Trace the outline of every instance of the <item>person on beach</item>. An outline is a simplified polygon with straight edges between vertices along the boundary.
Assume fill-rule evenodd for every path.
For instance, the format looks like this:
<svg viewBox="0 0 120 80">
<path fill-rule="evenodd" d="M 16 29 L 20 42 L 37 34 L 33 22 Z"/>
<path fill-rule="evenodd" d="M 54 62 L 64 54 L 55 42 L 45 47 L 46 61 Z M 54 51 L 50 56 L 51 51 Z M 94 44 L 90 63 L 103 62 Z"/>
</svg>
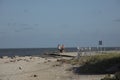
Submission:
<svg viewBox="0 0 120 80">
<path fill-rule="evenodd" d="M 64 44 L 62 44 L 61 49 L 61 53 L 65 52 L 64 51 Z"/>
<path fill-rule="evenodd" d="M 59 52 L 61 52 L 61 48 L 60 44 L 58 44 L 58 48 L 57 46 Z"/>
<path fill-rule="evenodd" d="M 59 47 L 57 47 L 59 52 L 62 53 L 64 52 L 64 47 L 63 43 L 61 47 L 59 43 L 58 46 Z"/>
<path fill-rule="evenodd" d="M 81 58 L 80 57 L 80 48 L 81 47 L 77 46 L 77 59 Z"/>
</svg>

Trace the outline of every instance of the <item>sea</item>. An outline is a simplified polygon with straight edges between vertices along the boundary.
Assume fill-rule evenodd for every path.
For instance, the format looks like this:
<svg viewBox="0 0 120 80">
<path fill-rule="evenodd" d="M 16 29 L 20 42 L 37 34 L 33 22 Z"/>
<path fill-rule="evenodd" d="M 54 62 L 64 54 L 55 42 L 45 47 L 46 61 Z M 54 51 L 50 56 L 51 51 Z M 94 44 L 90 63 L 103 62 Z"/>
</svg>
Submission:
<svg viewBox="0 0 120 80">
<path fill-rule="evenodd" d="M 58 49 L 56 48 L 15 48 L 17 49 L 13 48 L 11 49 L 0 49 L 0 57 L 5 56 L 11 57 L 18 56 L 38 56 L 48 53 L 46 54 L 54 53 L 58 52 Z M 75 48 L 65 48 L 65 52 L 74 52 L 78 50 Z"/>
<path fill-rule="evenodd" d="M 58 50 L 57 48 L 13 48 L 9 49 L 0 49 L 0 57 L 6 56 L 10 57 L 19 56 L 39 56 L 47 53 L 47 54 L 51 53 L 55 53 L 59 51 Z M 104 51 L 115 50 L 120 50 L 120 47 L 104 47 L 100 48 L 96 47 L 91 47 L 91 51 L 106 50 Z M 77 48 L 73 47 L 71 48 L 65 48 L 65 52 L 77 52 Z M 84 49 L 88 49 L 88 47 L 81 47 Z"/>
</svg>

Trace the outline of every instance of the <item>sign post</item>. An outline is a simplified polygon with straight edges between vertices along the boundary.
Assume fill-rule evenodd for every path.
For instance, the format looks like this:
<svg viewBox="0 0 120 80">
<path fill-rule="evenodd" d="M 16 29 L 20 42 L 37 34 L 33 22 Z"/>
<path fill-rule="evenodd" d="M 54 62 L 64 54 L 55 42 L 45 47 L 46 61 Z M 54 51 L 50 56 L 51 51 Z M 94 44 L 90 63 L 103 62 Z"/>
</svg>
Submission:
<svg viewBox="0 0 120 80">
<path fill-rule="evenodd" d="M 103 46 L 102 40 L 99 40 L 99 51 L 102 52 L 102 44 Z"/>
</svg>

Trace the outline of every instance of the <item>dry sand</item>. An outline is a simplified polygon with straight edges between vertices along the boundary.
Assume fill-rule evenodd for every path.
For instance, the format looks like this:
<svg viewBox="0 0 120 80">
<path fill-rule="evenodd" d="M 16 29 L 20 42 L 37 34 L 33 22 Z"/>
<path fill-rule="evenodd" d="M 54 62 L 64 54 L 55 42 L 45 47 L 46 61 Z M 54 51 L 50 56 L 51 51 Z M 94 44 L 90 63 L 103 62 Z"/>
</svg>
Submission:
<svg viewBox="0 0 120 80">
<path fill-rule="evenodd" d="M 20 57 L 16 56 L 16 57 L 12 59 L 6 56 L 7 57 L 0 58 L 0 80 L 99 80 L 105 75 L 76 75 L 71 72 L 72 71 L 69 71 L 65 70 L 69 68 L 73 66 L 72 65 L 63 63 L 64 64 L 62 64 L 58 62 L 57 61 L 58 58 L 48 57 L 49 58 L 35 57 L 26 56 L 24 57 Z M 64 54 L 76 56 L 78 54 L 74 53 L 63 53 L 64 56 Z M 70 58 L 65 58 L 68 59 Z"/>
</svg>

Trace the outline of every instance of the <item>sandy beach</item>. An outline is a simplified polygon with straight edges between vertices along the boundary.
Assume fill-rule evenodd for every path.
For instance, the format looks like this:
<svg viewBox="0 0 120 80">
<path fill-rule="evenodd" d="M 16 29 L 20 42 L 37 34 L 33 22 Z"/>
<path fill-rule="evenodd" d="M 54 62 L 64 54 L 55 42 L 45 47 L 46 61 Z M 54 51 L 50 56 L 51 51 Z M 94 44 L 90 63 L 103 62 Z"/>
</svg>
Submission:
<svg viewBox="0 0 120 80">
<path fill-rule="evenodd" d="M 69 57 L 56 57 L 58 58 L 50 57 L 44 57 L 46 58 L 42 57 L 28 56 L 23 57 L 15 56 L 14 58 L 10 58 L 10 57 L 5 56 L 2 58 L 0 58 L 0 80 L 99 80 L 105 75 L 76 75 L 71 71 L 67 71 L 67 69 L 73 67 L 73 65 L 69 64 L 68 64 L 57 62 L 57 60 L 62 58 L 69 59 L 72 57 L 68 58 Z M 67 54 L 68 55 L 76 56 L 78 54 L 74 52 L 75 53 L 62 53 L 63 55 Z"/>
</svg>

